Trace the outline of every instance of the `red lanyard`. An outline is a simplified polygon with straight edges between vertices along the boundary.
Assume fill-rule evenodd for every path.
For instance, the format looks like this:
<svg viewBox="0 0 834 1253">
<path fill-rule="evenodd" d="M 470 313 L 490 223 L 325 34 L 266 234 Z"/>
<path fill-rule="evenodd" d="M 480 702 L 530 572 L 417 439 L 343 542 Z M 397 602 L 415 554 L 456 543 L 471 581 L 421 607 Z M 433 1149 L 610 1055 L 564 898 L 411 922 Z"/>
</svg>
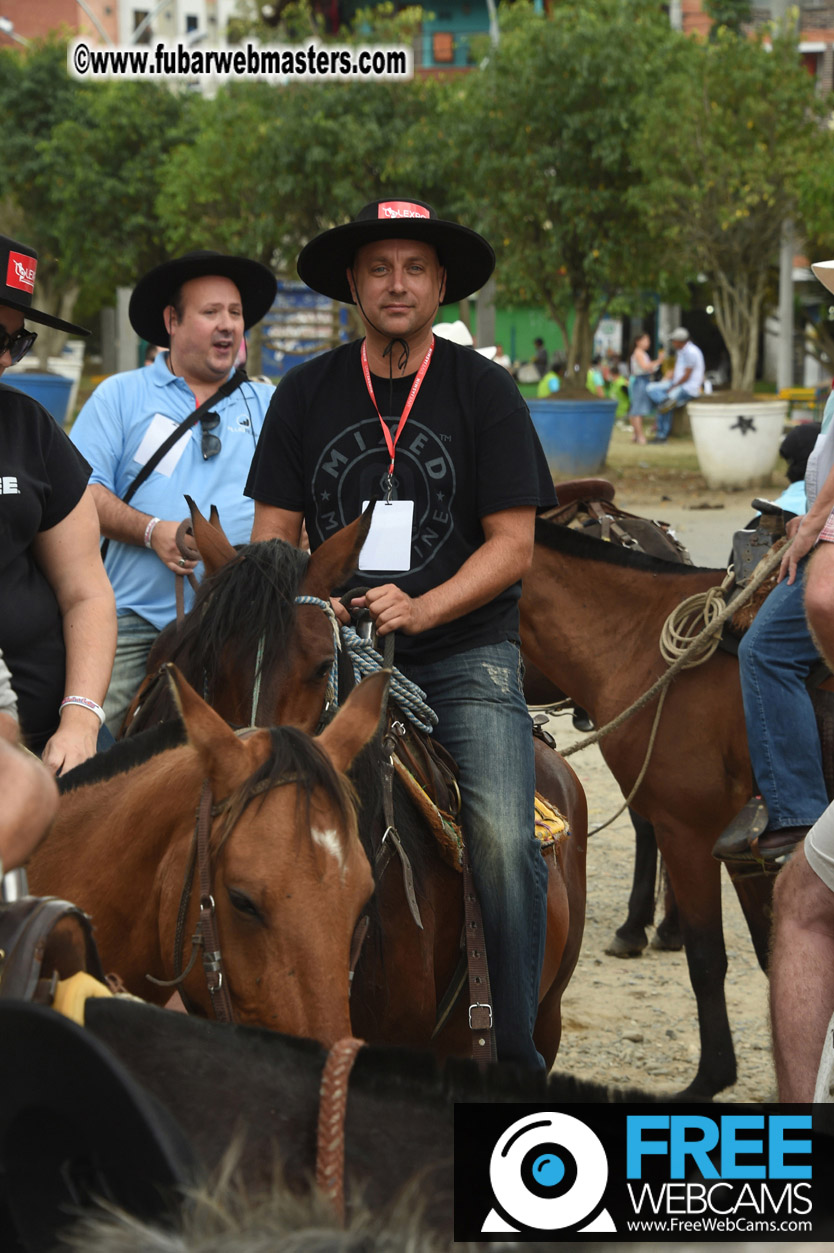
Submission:
<svg viewBox="0 0 834 1253">
<path fill-rule="evenodd" d="M 387 423 L 383 419 L 379 411 L 373 389 L 368 362 L 365 339 L 362 343 L 361 352 L 362 370 L 369 395 L 380 421 L 390 457 L 388 472 L 389 491 L 394 468 L 395 452 L 398 441 L 417 396 L 430 363 L 434 347 L 434 337 L 433 335 L 428 350 L 416 375 L 404 407 L 393 440 Z"/>
</svg>

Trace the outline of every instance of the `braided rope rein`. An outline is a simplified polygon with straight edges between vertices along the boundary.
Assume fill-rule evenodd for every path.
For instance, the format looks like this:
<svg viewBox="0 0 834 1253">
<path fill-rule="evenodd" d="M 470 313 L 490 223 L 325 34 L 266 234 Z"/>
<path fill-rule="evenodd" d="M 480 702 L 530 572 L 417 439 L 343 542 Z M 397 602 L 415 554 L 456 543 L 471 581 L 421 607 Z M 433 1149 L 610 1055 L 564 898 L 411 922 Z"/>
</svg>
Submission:
<svg viewBox="0 0 834 1253">
<path fill-rule="evenodd" d="M 661 654 L 670 667 L 642 696 L 608 723 L 560 753 L 564 759 L 592 745 L 620 726 L 659 694 L 659 699 L 643 764 L 635 782 L 623 804 L 609 819 L 589 832 L 589 836 L 604 829 L 625 811 L 638 791 L 646 774 L 655 742 L 665 698 L 672 679 L 684 669 L 694 668 L 712 657 L 719 645 L 723 624 L 749 600 L 780 562 L 794 540 L 790 540 L 762 559 L 745 587 L 727 603 L 725 597 L 735 578 L 732 566 L 720 585 L 688 598 L 673 610 L 664 623 L 659 642 Z M 699 617 L 707 623 L 696 637 L 687 633 L 696 623 Z"/>
</svg>

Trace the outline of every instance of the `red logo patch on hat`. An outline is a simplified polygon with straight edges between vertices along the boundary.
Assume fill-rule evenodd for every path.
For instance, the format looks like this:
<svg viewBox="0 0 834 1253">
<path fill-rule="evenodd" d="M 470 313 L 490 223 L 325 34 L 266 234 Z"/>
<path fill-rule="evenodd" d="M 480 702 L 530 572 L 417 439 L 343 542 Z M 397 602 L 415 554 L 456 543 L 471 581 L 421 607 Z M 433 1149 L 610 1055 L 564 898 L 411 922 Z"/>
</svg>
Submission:
<svg viewBox="0 0 834 1253">
<path fill-rule="evenodd" d="M 424 206 L 409 202 L 397 201 L 379 203 L 378 210 L 378 218 L 383 219 L 410 218 L 430 218 L 430 211 Z"/>
<path fill-rule="evenodd" d="M 15 252 L 10 252 L 9 256 L 6 280 L 7 286 L 33 294 L 37 265 L 37 261 L 33 257 Z"/>
</svg>

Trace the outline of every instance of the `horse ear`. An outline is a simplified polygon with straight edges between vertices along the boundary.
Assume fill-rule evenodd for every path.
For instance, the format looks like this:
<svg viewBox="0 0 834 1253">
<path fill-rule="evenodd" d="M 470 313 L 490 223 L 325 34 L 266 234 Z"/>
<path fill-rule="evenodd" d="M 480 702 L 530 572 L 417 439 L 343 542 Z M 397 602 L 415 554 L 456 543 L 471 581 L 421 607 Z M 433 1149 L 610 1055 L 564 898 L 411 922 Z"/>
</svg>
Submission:
<svg viewBox="0 0 834 1253">
<path fill-rule="evenodd" d="M 360 517 L 342 529 L 319 546 L 310 558 L 302 588 L 302 593 L 326 599 L 334 589 L 342 585 L 356 568 L 361 550 L 369 531 L 375 502 L 371 501 L 368 507 Z"/>
<path fill-rule="evenodd" d="M 206 571 L 206 575 L 213 575 L 237 556 L 237 552 L 226 536 L 220 524 L 219 515 L 214 505 L 211 506 L 210 519 L 206 520 L 194 501 L 190 496 L 186 495 L 185 499 L 190 511 L 193 537 Z"/>
<path fill-rule="evenodd" d="M 213 782 L 225 789 L 234 787 L 251 772 L 251 765 L 245 746 L 228 725 L 197 693 L 174 664 L 170 663 L 163 667 L 178 711 L 186 728 L 189 743 L 197 751 L 204 769 Z"/>
<path fill-rule="evenodd" d="M 332 721 L 317 738 L 317 742 L 327 753 L 336 768 L 344 772 L 358 753 L 375 734 L 379 726 L 391 671 L 379 670 L 370 675 L 354 688 Z"/>
</svg>

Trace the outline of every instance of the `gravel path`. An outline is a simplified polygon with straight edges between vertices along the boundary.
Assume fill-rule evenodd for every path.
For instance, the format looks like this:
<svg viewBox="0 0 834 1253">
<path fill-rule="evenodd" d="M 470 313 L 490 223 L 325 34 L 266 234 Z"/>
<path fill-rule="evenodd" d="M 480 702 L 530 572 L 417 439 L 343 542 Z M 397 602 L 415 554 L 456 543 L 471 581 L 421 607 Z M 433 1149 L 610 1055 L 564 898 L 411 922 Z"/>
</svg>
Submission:
<svg viewBox="0 0 834 1253">
<path fill-rule="evenodd" d="M 556 1067 L 581 1078 L 619 1085 L 634 1085 L 655 1093 L 679 1091 L 693 1078 L 700 1053 L 695 1001 L 691 991 L 684 952 L 663 952 L 648 947 L 639 958 L 621 959 L 607 956 L 603 950 L 625 918 L 632 877 L 634 839 L 629 814 L 625 814 L 589 840 L 586 929 L 578 965 L 563 1000 L 564 1030 Z M 758 965 L 741 910 L 726 872 L 723 877 L 724 928 L 729 967 L 725 987 L 740 1080 L 720 1098 L 735 1101 L 765 1101 L 775 1099 L 767 1009 L 767 980 Z M 587 792 L 590 828 L 607 820 L 623 802 L 620 790 L 595 745 L 570 759 Z M 581 738 L 567 716 L 557 716 L 547 726 L 564 749 Z"/>
</svg>

